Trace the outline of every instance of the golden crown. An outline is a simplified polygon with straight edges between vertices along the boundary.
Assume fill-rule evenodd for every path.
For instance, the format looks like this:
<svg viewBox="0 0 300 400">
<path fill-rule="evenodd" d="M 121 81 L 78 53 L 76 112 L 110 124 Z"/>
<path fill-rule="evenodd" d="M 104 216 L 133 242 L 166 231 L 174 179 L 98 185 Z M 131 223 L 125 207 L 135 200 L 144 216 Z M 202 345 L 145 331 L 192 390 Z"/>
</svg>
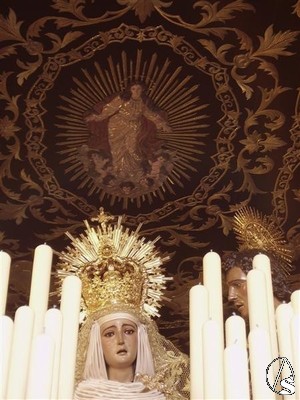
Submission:
<svg viewBox="0 0 300 400">
<path fill-rule="evenodd" d="M 235 213 L 233 221 L 233 227 L 239 246 L 239 251 L 250 249 L 260 249 L 274 255 L 280 262 L 284 273 L 287 274 L 291 271 L 292 267 L 291 263 L 292 261 L 292 252 L 284 238 L 283 234 L 279 228 L 270 217 L 264 216 L 250 207 L 245 207 Z"/>
<path fill-rule="evenodd" d="M 109 215 L 101 208 L 98 217 L 90 219 L 99 223 L 93 228 L 86 219 L 84 222 L 86 229 L 79 237 L 75 238 L 69 232 L 65 233 L 71 240 L 71 246 L 67 247 L 65 251 L 58 253 L 59 258 L 57 276 L 61 281 L 68 275 L 76 275 L 82 280 L 82 296 L 84 312 L 90 313 L 104 309 L 111 310 L 118 308 L 133 310 L 141 313 L 146 312 L 150 317 L 159 316 L 158 310 L 161 306 L 160 302 L 166 282 L 171 279 L 163 275 L 162 265 L 169 257 L 162 258 L 155 247 L 158 237 L 152 241 L 145 241 L 145 237 L 140 237 L 139 232 L 141 227 L 141 223 L 135 231 L 130 231 L 122 225 L 123 216 L 118 218 L 116 223 L 109 223 L 116 218 Z"/>
</svg>

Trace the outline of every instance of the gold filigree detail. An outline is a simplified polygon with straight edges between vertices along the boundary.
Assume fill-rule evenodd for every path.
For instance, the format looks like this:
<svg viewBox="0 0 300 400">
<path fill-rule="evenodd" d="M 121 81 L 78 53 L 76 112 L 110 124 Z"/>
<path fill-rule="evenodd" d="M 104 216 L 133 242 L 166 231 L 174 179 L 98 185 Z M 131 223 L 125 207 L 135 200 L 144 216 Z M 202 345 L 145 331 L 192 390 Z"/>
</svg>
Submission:
<svg viewBox="0 0 300 400">
<path fill-rule="evenodd" d="M 133 0 L 135 1 L 129 0 L 117 0 L 117 2 L 121 5 L 127 6 L 126 5 L 134 10 L 136 15 L 138 16 L 141 23 L 144 23 L 147 18 L 151 16 L 152 12 L 157 8 L 164 8 L 169 7 L 172 5 L 173 1 L 166 2 L 159 0 Z"/>
</svg>

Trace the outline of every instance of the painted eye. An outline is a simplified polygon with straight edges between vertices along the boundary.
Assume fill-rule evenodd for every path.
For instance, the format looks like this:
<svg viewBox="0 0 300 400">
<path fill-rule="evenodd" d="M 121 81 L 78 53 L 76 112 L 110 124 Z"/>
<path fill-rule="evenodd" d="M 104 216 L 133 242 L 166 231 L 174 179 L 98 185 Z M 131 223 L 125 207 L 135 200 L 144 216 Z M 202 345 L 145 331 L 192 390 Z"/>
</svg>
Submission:
<svg viewBox="0 0 300 400">
<path fill-rule="evenodd" d="M 115 334 L 114 333 L 113 331 L 109 331 L 104 333 L 104 337 L 111 337 Z"/>
<path fill-rule="evenodd" d="M 131 335 L 134 334 L 135 330 L 133 329 L 126 329 L 125 332 L 127 335 Z"/>
<path fill-rule="evenodd" d="M 240 288 L 244 287 L 245 283 L 244 281 L 237 281 L 232 283 L 232 287 L 236 288 Z"/>
</svg>

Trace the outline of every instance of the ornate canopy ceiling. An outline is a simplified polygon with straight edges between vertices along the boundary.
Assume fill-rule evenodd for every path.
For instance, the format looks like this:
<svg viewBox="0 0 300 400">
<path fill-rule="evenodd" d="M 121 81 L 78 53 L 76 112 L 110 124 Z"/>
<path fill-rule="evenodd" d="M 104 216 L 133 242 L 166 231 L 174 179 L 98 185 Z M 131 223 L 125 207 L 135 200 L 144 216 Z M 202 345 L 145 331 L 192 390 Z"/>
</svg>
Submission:
<svg viewBox="0 0 300 400">
<path fill-rule="evenodd" d="M 64 231 L 80 232 L 84 220 L 94 216 L 101 207 L 113 215 L 127 214 L 127 226 L 134 228 L 142 221 L 142 235 L 152 239 L 160 234 L 159 248 L 171 256 L 165 270 L 175 279 L 169 291 L 173 300 L 167 307 L 164 327 L 180 341 L 186 337 L 177 329 L 188 323 L 187 291 L 199 278 L 203 254 L 212 249 L 220 254 L 239 247 L 232 229 L 232 219 L 236 211 L 249 205 L 278 227 L 293 251 L 295 270 L 291 279 L 294 285 L 299 285 L 300 261 L 300 88 L 299 60 L 300 2 L 296 0 L 167 1 L 159 0 L 57 0 L 17 2 L 2 0 L 0 20 L 1 184 L 0 227 L 1 249 L 9 252 L 13 260 L 10 306 L 11 310 L 27 298 L 34 247 L 45 241 L 58 252 L 68 244 Z M 135 101 L 118 113 L 128 92 L 130 84 L 139 82 L 143 103 Z M 141 128 L 134 119 L 143 109 L 145 114 Z"/>
</svg>

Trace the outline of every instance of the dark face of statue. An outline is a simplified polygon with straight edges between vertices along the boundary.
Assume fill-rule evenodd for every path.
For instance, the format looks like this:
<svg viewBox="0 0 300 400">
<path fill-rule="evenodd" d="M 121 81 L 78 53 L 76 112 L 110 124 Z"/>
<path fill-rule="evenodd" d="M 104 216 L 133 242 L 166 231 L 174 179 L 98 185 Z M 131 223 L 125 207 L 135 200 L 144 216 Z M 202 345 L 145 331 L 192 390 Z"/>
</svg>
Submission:
<svg viewBox="0 0 300 400">
<path fill-rule="evenodd" d="M 232 303 L 237 311 L 244 319 L 248 319 L 249 313 L 248 307 L 247 284 L 246 279 L 246 275 L 241 268 L 237 267 L 231 267 L 226 273 L 226 278 L 225 276 L 226 283 L 228 287 L 228 301 Z"/>
<path fill-rule="evenodd" d="M 137 328 L 136 324 L 129 320 L 122 318 L 115 320 L 106 322 L 101 327 L 101 339 L 104 357 L 105 360 L 109 368 L 120 369 L 131 367 L 135 361 L 137 356 Z"/>
<path fill-rule="evenodd" d="M 130 89 L 131 91 L 131 95 L 132 99 L 136 100 L 140 98 L 142 93 L 142 89 L 141 85 L 137 84 L 133 84 L 135 85 L 132 85 Z"/>
</svg>

